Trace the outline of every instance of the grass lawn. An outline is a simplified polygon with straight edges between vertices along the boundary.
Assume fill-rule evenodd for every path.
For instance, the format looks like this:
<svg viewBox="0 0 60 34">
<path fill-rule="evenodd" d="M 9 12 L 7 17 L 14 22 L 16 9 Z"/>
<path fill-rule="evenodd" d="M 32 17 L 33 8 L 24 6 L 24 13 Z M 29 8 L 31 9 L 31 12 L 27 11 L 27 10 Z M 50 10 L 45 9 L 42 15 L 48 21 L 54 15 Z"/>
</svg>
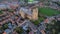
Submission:
<svg viewBox="0 0 60 34">
<path fill-rule="evenodd" d="M 56 10 L 49 8 L 39 8 L 38 10 L 40 11 L 38 12 L 44 15 L 51 16 L 55 15 L 60 14 L 60 12 L 57 10 Z"/>
</svg>

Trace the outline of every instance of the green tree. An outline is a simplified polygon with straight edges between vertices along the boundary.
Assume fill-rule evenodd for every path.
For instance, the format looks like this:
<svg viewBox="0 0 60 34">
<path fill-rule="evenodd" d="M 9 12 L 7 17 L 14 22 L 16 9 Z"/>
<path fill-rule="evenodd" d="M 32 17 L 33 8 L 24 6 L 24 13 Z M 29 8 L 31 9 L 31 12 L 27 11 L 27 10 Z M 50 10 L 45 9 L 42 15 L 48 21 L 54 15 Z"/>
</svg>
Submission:
<svg viewBox="0 0 60 34">
<path fill-rule="evenodd" d="M 17 33 L 21 34 L 23 31 L 23 29 L 19 27 L 15 27 L 17 28 L 15 29 Z"/>
<path fill-rule="evenodd" d="M 14 12 L 14 10 L 12 9 L 8 9 L 9 12 Z"/>
<path fill-rule="evenodd" d="M 58 22 L 54 21 L 54 24 L 47 24 L 46 27 L 47 25 L 46 31 L 50 31 L 50 34 L 58 34 L 60 31 L 60 21 L 56 21 Z M 53 22 L 52 21 L 52 23 L 53 23 Z"/>
<path fill-rule="evenodd" d="M 0 14 L 3 14 L 2 10 L 0 10 Z"/>
<path fill-rule="evenodd" d="M 4 30 L 8 28 L 8 24 L 3 24 L 3 28 L 2 26 L 3 30 Z"/>
</svg>

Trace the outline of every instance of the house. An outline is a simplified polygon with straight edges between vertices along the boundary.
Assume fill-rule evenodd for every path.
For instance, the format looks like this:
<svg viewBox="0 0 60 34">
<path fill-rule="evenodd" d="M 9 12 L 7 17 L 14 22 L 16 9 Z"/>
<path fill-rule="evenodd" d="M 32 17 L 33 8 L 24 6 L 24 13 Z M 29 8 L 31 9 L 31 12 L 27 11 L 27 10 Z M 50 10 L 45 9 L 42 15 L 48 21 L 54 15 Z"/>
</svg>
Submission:
<svg viewBox="0 0 60 34">
<path fill-rule="evenodd" d="M 26 7 L 21 7 L 19 14 L 20 12 L 20 14 L 23 18 L 27 18 L 31 20 L 37 20 L 38 18 L 38 10 L 37 6 L 31 5 L 30 5 Z"/>
<path fill-rule="evenodd" d="M 26 23 L 23 27 L 24 30 L 28 30 L 28 24 Z"/>
<path fill-rule="evenodd" d="M 2 33 L 5 34 L 6 34 L 6 32 Z"/>
<path fill-rule="evenodd" d="M 8 34 L 12 31 L 10 29 L 6 29 L 3 34 Z"/>
<path fill-rule="evenodd" d="M 12 34 L 19 34 L 15 31 L 13 31 Z"/>
<path fill-rule="evenodd" d="M 29 34 L 34 34 L 34 32 L 32 31 L 30 31 Z"/>
</svg>

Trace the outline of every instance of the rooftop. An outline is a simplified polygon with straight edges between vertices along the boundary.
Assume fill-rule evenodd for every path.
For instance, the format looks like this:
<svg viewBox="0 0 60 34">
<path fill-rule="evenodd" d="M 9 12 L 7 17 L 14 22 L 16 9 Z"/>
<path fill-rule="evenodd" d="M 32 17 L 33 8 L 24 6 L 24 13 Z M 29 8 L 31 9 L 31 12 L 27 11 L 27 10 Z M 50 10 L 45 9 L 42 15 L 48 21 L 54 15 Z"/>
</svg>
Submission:
<svg viewBox="0 0 60 34">
<path fill-rule="evenodd" d="M 25 13 L 29 15 L 32 15 L 32 11 L 31 10 L 24 7 L 22 7 L 21 10 Z"/>
<path fill-rule="evenodd" d="M 10 9 L 13 8 L 14 10 L 17 6 L 18 8 L 19 3 L 18 5 L 18 2 L 14 2 L 8 3 L 10 2 L 3 2 L 5 3 L 0 3 L 0 9 L 8 9 L 6 8 Z"/>
</svg>

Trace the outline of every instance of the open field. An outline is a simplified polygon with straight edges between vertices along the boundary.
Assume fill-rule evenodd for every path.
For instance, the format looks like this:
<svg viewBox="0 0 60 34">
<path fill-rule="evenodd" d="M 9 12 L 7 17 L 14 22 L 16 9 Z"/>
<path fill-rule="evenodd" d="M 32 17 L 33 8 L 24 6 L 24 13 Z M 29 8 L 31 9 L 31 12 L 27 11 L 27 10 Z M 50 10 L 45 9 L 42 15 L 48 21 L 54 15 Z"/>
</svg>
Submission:
<svg viewBox="0 0 60 34">
<path fill-rule="evenodd" d="M 51 16 L 55 15 L 60 14 L 60 11 L 49 8 L 39 8 L 39 13 L 43 14 L 44 15 Z"/>
</svg>

